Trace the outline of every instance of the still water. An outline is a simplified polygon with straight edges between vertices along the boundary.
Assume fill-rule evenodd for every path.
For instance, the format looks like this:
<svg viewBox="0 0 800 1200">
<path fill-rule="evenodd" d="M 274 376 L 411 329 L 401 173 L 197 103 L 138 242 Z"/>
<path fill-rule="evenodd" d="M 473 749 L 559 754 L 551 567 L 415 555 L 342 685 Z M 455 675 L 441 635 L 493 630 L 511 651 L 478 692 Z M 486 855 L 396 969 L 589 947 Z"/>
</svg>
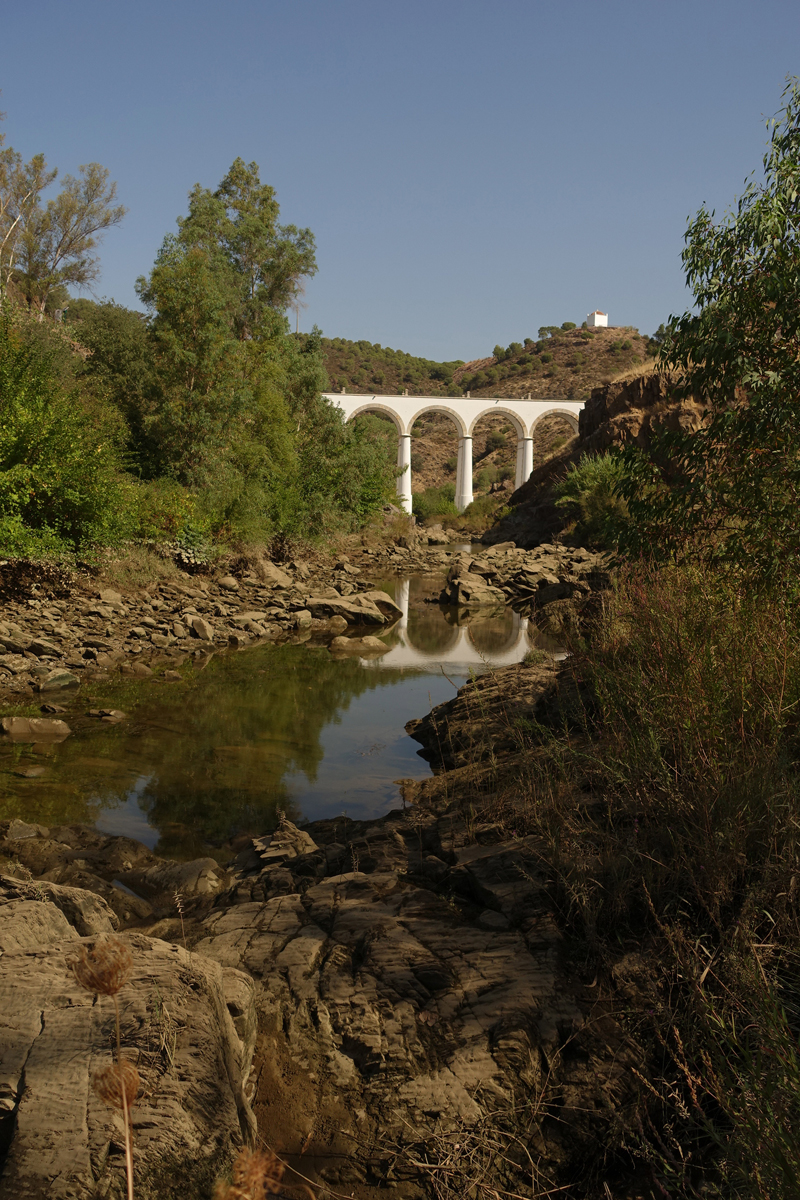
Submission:
<svg viewBox="0 0 800 1200">
<path fill-rule="evenodd" d="M 420 599 L 435 590 L 436 581 L 426 577 L 384 583 L 405 614 L 382 638 L 390 649 L 379 658 L 333 657 L 325 645 L 263 645 L 213 658 L 201 669 L 185 663 L 183 683 L 117 681 L 84 685 L 79 696 L 64 701 L 72 735 L 59 745 L 0 745 L 0 819 L 17 817 L 47 825 L 78 822 L 138 838 L 164 855 L 182 858 L 211 853 L 238 832 L 263 832 L 274 826 L 279 809 L 295 821 L 346 814 L 355 820 L 378 816 L 399 805 L 398 778 L 422 778 L 431 772 L 403 725 L 453 696 L 470 674 L 521 660 L 541 636 L 512 610 L 458 623 L 453 614 Z M 85 715 L 89 707 L 124 709 L 128 719 L 114 726 Z"/>
</svg>

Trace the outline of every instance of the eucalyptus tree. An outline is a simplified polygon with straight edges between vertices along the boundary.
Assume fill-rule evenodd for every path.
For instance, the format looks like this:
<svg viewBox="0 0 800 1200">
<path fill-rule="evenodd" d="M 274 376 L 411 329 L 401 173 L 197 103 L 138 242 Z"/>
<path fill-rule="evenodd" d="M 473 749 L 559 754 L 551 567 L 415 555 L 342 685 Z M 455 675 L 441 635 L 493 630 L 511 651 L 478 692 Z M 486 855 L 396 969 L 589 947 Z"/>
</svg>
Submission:
<svg viewBox="0 0 800 1200">
<path fill-rule="evenodd" d="M 688 225 L 683 256 L 686 279 L 695 299 L 695 308 L 669 320 L 658 360 L 673 399 L 692 397 L 704 406 L 705 418 L 699 429 L 668 433 L 656 438 L 649 458 L 631 447 L 625 453 L 629 475 L 621 487 L 630 507 L 633 546 L 663 554 L 696 552 L 737 565 L 765 581 L 797 577 L 800 554 L 800 245 L 800 91 L 796 78 L 789 78 L 778 114 L 769 123 L 771 138 L 763 162 L 763 179 L 750 179 L 734 209 L 719 220 L 704 205 Z"/>
</svg>

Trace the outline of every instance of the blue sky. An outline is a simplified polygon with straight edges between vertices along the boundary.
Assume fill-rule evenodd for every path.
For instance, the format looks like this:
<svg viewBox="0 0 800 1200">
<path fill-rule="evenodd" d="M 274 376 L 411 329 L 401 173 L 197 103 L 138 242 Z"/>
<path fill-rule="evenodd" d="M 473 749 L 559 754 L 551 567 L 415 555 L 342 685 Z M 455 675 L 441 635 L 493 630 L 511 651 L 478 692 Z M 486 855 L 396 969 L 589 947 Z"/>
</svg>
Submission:
<svg viewBox="0 0 800 1200">
<path fill-rule="evenodd" d="M 672 0 L 668 3 L 513 0 L 282 0 L 136 0 L 135 4 L 111 0 L 41 1 L 35 5 L 4 5 L 0 51 L 0 98 L 7 141 L 27 157 L 40 150 L 64 174 L 91 160 L 108 166 L 129 214 L 104 240 L 98 294 L 135 307 L 134 279 L 149 270 L 164 234 L 172 229 L 194 182 L 214 188 L 236 156 L 260 163 L 262 180 L 276 188 L 283 221 L 311 227 L 317 239 L 319 273 L 309 284 L 301 329 L 318 323 L 326 335 L 364 339 L 438 359 L 475 358 L 549 324 L 582 320 L 594 307 L 609 311 L 611 324 L 631 324 L 648 333 L 688 303 L 679 259 L 686 220 L 704 202 L 724 211 L 761 161 L 767 137 L 764 121 L 776 111 L 786 74 L 800 73 L 800 5 L 797 0 Z"/>
</svg>

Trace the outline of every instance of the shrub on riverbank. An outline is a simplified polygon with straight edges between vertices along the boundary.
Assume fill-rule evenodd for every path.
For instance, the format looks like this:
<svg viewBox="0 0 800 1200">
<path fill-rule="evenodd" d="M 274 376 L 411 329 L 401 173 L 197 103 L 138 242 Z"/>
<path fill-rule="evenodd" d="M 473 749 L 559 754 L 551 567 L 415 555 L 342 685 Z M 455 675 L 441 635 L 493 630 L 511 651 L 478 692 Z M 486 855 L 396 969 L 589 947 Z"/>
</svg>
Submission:
<svg viewBox="0 0 800 1200">
<path fill-rule="evenodd" d="M 434 517 L 453 517 L 458 516 L 458 511 L 455 505 L 455 485 L 451 483 L 445 483 L 439 488 L 429 488 L 422 492 L 414 494 L 412 500 L 412 511 L 417 518 L 424 521 Z"/>
<path fill-rule="evenodd" d="M 554 485 L 557 506 L 565 509 L 571 521 L 563 531 L 568 540 L 591 547 L 611 549 L 617 545 L 628 519 L 628 507 L 618 490 L 625 476 L 625 466 L 618 456 L 607 453 L 595 456 L 587 456 L 569 467 L 566 477 Z"/>
<path fill-rule="evenodd" d="M 640 1097 L 635 1153 L 647 1159 L 670 1195 L 794 1196 L 800 1193 L 800 1151 L 788 1132 L 800 1122 L 800 935 L 797 880 L 800 876 L 800 780 L 797 715 L 800 704 L 800 631 L 795 604 L 781 594 L 744 588 L 737 575 L 700 567 L 632 568 L 623 575 L 587 648 L 574 656 L 540 751 L 531 752 L 530 821 L 541 834 L 554 897 L 576 951 L 603 973 L 627 950 L 644 949 L 650 958 L 652 1058 Z"/>
</svg>

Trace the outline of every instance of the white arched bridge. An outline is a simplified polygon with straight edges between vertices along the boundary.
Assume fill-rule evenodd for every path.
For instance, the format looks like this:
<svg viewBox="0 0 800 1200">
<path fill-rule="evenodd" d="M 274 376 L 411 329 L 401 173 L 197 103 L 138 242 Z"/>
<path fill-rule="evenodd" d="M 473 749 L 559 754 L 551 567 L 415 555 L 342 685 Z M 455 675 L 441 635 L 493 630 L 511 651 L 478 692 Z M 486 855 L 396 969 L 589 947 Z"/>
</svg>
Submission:
<svg viewBox="0 0 800 1200">
<path fill-rule="evenodd" d="M 361 395 L 326 393 L 325 398 L 341 409 L 346 421 L 363 413 L 374 412 L 390 417 L 398 432 L 398 478 L 397 489 L 400 506 L 409 513 L 412 507 L 411 470 L 411 431 L 416 419 L 427 413 L 441 413 L 453 421 L 459 437 L 455 499 L 456 508 L 462 512 L 473 500 L 472 480 L 473 463 L 472 446 L 473 431 L 481 418 L 490 415 L 501 415 L 507 418 L 517 434 L 516 489 L 527 480 L 533 468 L 533 439 L 535 426 L 545 416 L 555 414 L 565 418 L 577 434 L 579 414 L 583 408 L 583 402 L 555 399 L 536 400 L 495 398 L 433 397 L 398 395 Z"/>
</svg>

